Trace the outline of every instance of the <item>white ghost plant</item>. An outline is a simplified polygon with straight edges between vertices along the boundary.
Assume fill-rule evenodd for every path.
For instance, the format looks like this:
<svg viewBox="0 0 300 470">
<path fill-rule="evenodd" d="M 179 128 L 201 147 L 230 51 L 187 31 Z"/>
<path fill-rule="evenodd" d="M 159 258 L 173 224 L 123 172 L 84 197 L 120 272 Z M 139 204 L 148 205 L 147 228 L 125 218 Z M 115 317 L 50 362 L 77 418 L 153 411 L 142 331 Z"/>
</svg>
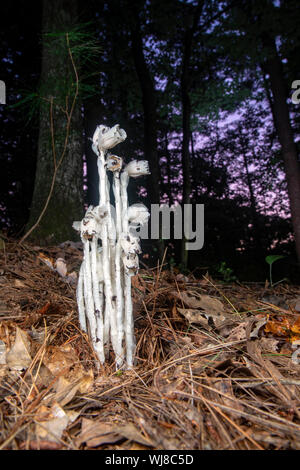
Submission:
<svg viewBox="0 0 300 470">
<path fill-rule="evenodd" d="M 134 160 L 127 164 L 122 172 L 123 162 L 122 158 L 107 152 L 126 139 L 126 133 L 118 124 L 110 128 L 103 125 L 97 126 L 92 139 L 92 148 L 97 156 L 97 163 L 99 175 L 99 206 L 88 208 L 82 221 L 73 223 L 74 229 L 80 232 L 81 238 L 84 248 L 84 256 L 79 275 L 77 290 L 77 299 L 80 325 L 82 329 L 90 334 L 93 346 L 101 364 L 103 364 L 111 342 L 115 357 L 117 368 L 133 368 L 135 348 L 132 308 L 131 289 L 131 277 L 137 273 L 139 268 L 138 254 L 141 253 L 140 240 L 130 229 L 135 228 L 147 223 L 150 214 L 144 204 L 134 204 L 129 207 L 128 202 L 127 189 L 130 177 L 134 178 L 149 174 L 148 162 Z M 111 212 L 109 184 L 107 171 L 111 171 L 113 175 L 113 188 L 115 203 L 115 217 Z"/>
</svg>

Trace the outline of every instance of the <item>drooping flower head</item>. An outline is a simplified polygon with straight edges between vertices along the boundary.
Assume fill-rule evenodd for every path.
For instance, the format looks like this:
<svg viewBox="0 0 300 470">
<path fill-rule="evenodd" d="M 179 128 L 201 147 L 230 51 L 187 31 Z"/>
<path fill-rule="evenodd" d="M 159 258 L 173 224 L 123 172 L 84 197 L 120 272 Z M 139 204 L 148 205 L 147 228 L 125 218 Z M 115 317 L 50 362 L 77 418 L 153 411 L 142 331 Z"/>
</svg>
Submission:
<svg viewBox="0 0 300 470">
<path fill-rule="evenodd" d="M 124 253 L 122 257 L 125 273 L 130 276 L 133 276 L 137 274 L 139 267 L 139 262 L 138 255 L 136 254 L 126 254 Z"/>
<path fill-rule="evenodd" d="M 140 243 L 139 242 L 139 238 L 130 233 L 122 233 L 120 238 L 120 242 L 122 249 L 126 255 L 129 254 L 137 254 L 141 253 Z"/>
<path fill-rule="evenodd" d="M 128 163 L 124 169 L 124 173 L 125 172 L 131 177 L 135 178 L 141 176 L 150 174 L 148 161 L 144 160 L 139 161 L 135 160 L 132 160 L 132 161 Z"/>
<path fill-rule="evenodd" d="M 126 139 L 127 135 L 124 130 L 120 128 L 119 124 L 117 124 L 111 128 L 103 125 L 97 126 L 95 133 L 94 131 L 92 147 L 95 152 L 95 149 L 104 150 L 110 149 L 114 147 L 118 144 Z M 96 151 L 97 155 L 99 153 Z"/>
<path fill-rule="evenodd" d="M 148 210 L 144 204 L 138 203 L 139 204 L 134 204 L 129 207 L 127 211 L 128 220 L 131 225 L 137 226 L 146 224 L 150 215 L 149 211 Z"/>
<path fill-rule="evenodd" d="M 121 171 L 123 162 L 122 158 L 115 155 L 109 155 L 106 160 L 108 170 L 113 172 L 117 171 Z"/>
<path fill-rule="evenodd" d="M 81 235 L 84 239 L 91 240 L 95 234 L 100 235 L 101 230 L 104 220 L 106 220 L 108 215 L 108 211 L 106 206 L 102 205 L 103 206 L 89 206 L 89 207 L 83 219 L 79 222 L 77 221 L 72 224 L 73 228 L 81 233 Z"/>
</svg>

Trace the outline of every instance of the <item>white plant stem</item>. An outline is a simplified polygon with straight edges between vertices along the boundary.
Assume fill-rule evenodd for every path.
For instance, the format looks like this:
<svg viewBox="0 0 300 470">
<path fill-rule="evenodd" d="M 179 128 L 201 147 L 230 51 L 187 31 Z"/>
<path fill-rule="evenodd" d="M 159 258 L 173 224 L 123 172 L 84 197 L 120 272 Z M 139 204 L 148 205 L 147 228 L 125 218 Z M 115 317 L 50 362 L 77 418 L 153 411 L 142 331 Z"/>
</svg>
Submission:
<svg viewBox="0 0 300 470">
<path fill-rule="evenodd" d="M 94 301 L 92 287 L 91 270 L 90 247 L 90 242 L 83 239 L 84 249 L 84 264 L 83 262 L 84 268 L 83 274 L 84 286 L 84 296 L 86 309 L 86 313 L 89 325 L 92 342 L 95 349 L 97 337 L 96 335 L 97 331 L 97 327 L 95 315 Z"/>
<path fill-rule="evenodd" d="M 79 273 L 77 290 L 76 294 L 77 298 L 78 309 L 79 315 L 79 321 L 81 329 L 85 332 L 87 332 L 86 317 L 85 307 L 84 302 L 84 297 L 83 288 L 84 276 L 83 271 L 84 273 L 84 263 L 82 263 Z"/>
<path fill-rule="evenodd" d="M 135 348 L 135 342 L 133 324 L 132 298 L 131 295 L 131 276 L 125 273 L 124 279 L 125 289 L 125 327 L 126 349 L 126 360 L 128 368 L 133 368 L 133 363 Z"/>
<path fill-rule="evenodd" d="M 125 310 L 125 331 L 126 353 L 126 361 L 129 368 L 133 367 L 134 343 L 133 318 L 132 308 L 131 289 L 131 276 L 124 271 L 124 288 Z M 126 171 L 123 171 L 121 178 L 121 188 L 122 210 L 122 229 L 124 234 L 128 234 L 129 229 L 128 216 L 128 199 L 127 190 L 129 181 L 129 177 Z"/>
<path fill-rule="evenodd" d="M 102 301 L 99 288 L 99 281 L 97 269 L 97 249 L 98 241 L 96 237 L 93 237 L 91 244 L 91 262 L 92 280 L 93 294 L 95 310 L 96 324 L 96 344 L 95 349 L 101 363 L 103 364 L 105 360 L 104 351 L 104 327 L 103 322 Z"/>
<path fill-rule="evenodd" d="M 124 366 L 125 361 L 124 338 L 126 350 L 126 367 L 131 368 L 134 362 L 135 345 L 131 291 L 131 277 L 138 271 L 138 254 L 140 250 L 139 239 L 130 232 L 131 225 L 135 227 L 146 222 L 149 215 L 147 209 L 141 204 L 132 205 L 129 211 L 127 189 L 130 176 L 134 178 L 149 173 L 147 161 L 131 161 L 121 174 L 122 164 L 122 158 L 106 153 L 111 148 L 126 139 L 126 132 L 117 125 L 111 128 L 101 125 L 94 132 L 92 147 L 98 158 L 97 163 L 99 175 L 99 205 L 95 207 L 89 207 L 84 218 L 81 222 L 74 222 L 73 227 L 80 232 L 84 248 L 84 256 L 79 275 L 77 290 L 77 298 L 80 326 L 85 331 L 89 331 L 94 349 L 101 364 L 105 362 L 105 354 L 108 350 L 110 340 L 114 351 L 117 369 Z M 113 219 L 110 203 L 110 186 L 107 171 L 113 171 L 113 188 L 115 199 L 116 215 Z M 101 248 L 97 243 L 101 239 Z"/>
<path fill-rule="evenodd" d="M 110 222 L 104 221 L 101 234 L 103 253 L 103 268 L 104 282 L 105 304 L 105 322 L 104 320 L 105 337 L 109 337 L 109 329 L 111 332 L 111 339 L 114 351 L 117 351 L 117 333 L 116 314 L 112 304 L 113 292 L 111 278 L 111 266 L 110 262 L 111 258 L 111 253 L 109 241 L 108 229 L 111 225 L 111 215 L 109 206 L 108 191 L 108 181 L 106 169 L 105 155 L 104 151 L 100 149 L 100 154 L 98 161 L 100 160 L 100 164 L 98 163 L 99 173 L 99 182 L 100 186 L 99 190 L 100 194 L 100 205 L 107 207 L 108 212 L 108 216 L 107 218 Z M 117 365 L 119 365 L 119 361 L 117 357 Z"/>
<path fill-rule="evenodd" d="M 117 324 L 117 354 L 120 359 L 120 361 L 124 361 L 123 339 L 124 331 L 124 318 L 123 311 L 124 305 L 122 284 L 121 271 L 121 253 L 120 238 L 122 231 L 122 209 L 121 205 L 120 184 L 120 172 L 116 171 L 114 174 L 114 187 L 113 185 L 115 199 L 116 215 L 116 235 L 117 239 L 116 243 L 115 260 L 116 293 L 116 308 L 117 312 L 116 316 Z"/>
</svg>

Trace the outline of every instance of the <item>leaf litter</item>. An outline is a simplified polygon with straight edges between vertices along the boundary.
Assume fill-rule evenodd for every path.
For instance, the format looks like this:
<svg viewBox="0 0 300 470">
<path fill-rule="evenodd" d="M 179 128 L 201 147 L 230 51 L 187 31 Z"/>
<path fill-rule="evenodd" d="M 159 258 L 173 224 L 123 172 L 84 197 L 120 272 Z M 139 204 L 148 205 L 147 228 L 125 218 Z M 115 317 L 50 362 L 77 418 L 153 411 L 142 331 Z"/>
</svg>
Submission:
<svg viewBox="0 0 300 470">
<path fill-rule="evenodd" d="M 141 270 L 132 282 L 137 348 L 135 369 L 130 371 L 116 371 L 112 351 L 105 365 L 99 367 L 87 335 L 80 330 L 77 317 L 76 278 L 83 257 L 80 244 L 67 242 L 57 247 L 44 248 L 7 241 L 1 251 L 0 293 L 0 449 L 95 449 L 240 450 L 265 450 L 300 449 L 300 342 L 299 287 L 281 283 L 271 290 L 262 284 L 227 284 L 215 281 L 207 275 L 199 279 L 170 270 L 165 266 Z"/>
</svg>

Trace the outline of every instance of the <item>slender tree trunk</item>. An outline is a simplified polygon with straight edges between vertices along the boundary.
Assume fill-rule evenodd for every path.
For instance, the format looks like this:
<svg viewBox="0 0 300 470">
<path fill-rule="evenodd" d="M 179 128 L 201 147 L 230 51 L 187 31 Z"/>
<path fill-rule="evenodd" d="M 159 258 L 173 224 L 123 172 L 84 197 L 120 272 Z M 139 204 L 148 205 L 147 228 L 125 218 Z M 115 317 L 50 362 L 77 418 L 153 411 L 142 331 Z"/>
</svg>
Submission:
<svg viewBox="0 0 300 470">
<path fill-rule="evenodd" d="M 167 136 L 166 134 L 164 143 L 165 147 L 165 153 L 167 161 L 166 163 L 167 175 L 167 193 L 169 202 L 169 206 L 173 205 L 174 201 L 173 202 L 172 188 L 172 184 L 171 179 L 172 175 L 171 162 L 171 155 L 168 146 L 168 134 Z"/>
<path fill-rule="evenodd" d="M 139 80 L 142 93 L 142 99 L 144 115 L 144 147 L 145 157 L 149 163 L 150 170 L 148 190 L 150 202 L 153 204 L 160 204 L 160 190 L 159 186 L 160 176 L 160 171 L 158 154 L 157 149 L 157 104 L 156 93 L 153 81 L 144 56 L 142 39 L 139 14 L 133 2 L 130 6 L 133 20 L 131 24 L 131 37 L 133 58 L 136 70 Z M 162 258 L 164 249 L 164 245 L 161 239 L 158 244 L 159 257 Z"/>
<path fill-rule="evenodd" d="M 281 62 L 274 41 L 269 38 L 265 41 L 274 54 L 265 62 L 264 67 L 265 72 L 269 74 L 269 78 L 273 97 L 273 104 L 272 109 L 274 122 L 277 132 L 282 151 L 284 162 L 290 205 L 292 221 L 294 231 L 296 250 L 299 263 L 300 261 L 300 165 L 296 146 L 290 121 L 290 117 L 287 102 L 286 89 Z"/>
<path fill-rule="evenodd" d="M 57 172 L 53 192 L 47 210 L 37 227 L 32 233 L 30 238 L 41 243 L 56 243 L 77 237 L 76 233 L 72 228 L 72 221 L 82 217 L 83 211 L 83 167 L 82 154 L 83 128 L 80 104 L 76 103 L 71 123 L 68 145 L 62 164 Z M 41 86 L 40 93 L 42 97 L 48 100 L 54 99 L 53 115 L 56 159 L 59 160 L 64 147 L 67 120 L 65 115 L 55 107 L 57 96 L 64 88 L 65 84 L 71 77 L 75 85 L 74 71 L 66 48 L 62 48 L 62 54 L 53 54 L 54 47 L 59 47 L 59 41 L 50 48 L 44 43 L 42 54 Z M 40 121 L 37 163 L 34 190 L 27 229 L 34 225 L 42 211 L 50 191 L 51 181 L 54 171 L 54 162 L 50 126 L 50 103 L 42 100 L 40 112 Z M 70 30 L 76 21 L 77 7 L 77 2 L 73 0 L 54 0 L 50 1 L 44 0 L 43 5 L 43 33 Z M 71 97 L 69 97 L 68 106 L 71 107 Z"/>
<path fill-rule="evenodd" d="M 97 102 L 96 105 L 94 99 L 85 103 L 84 108 L 84 120 L 85 142 L 86 171 L 87 177 L 87 204 L 95 206 L 99 204 L 99 178 L 97 164 L 97 158 L 91 146 L 91 139 L 95 130 L 98 125 L 103 123 L 98 121 L 103 114 L 103 110 Z"/>
<path fill-rule="evenodd" d="M 191 128 L 190 124 L 191 118 L 191 106 L 189 93 L 190 91 L 190 65 L 192 50 L 193 37 L 197 27 L 203 6 L 204 2 L 199 1 L 194 14 L 192 26 L 186 29 L 184 35 L 183 48 L 182 68 L 180 86 L 181 92 L 182 114 L 182 131 L 183 135 L 182 142 L 182 163 L 183 185 L 183 191 L 182 204 L 190 204 L 191 186 L 190 161 L 190 154 L 189 145 L 191 137 Z M 188 252 L 185 248 L 186 238 L 183 236 L 181 248 L 181 263 L 185 269 L 188 263 Z"/>
</svg>

